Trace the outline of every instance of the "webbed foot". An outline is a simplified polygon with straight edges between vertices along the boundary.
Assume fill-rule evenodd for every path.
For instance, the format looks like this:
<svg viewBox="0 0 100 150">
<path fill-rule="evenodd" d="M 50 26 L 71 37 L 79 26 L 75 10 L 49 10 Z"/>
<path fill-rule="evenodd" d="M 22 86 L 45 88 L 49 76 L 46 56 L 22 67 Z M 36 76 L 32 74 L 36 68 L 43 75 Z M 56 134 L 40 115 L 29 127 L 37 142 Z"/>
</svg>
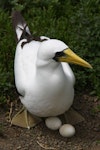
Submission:
<svg viewBox="0 0 100 150">
<path fill-rule="evenodd" d="M 31 129 L 29 128 L 33 127 L 42 121 L 41 119 L 29 113 L 26 109 L 26 108 L 23 107 L 12 119 L 11 122 L 12 125 L 20 126 L 21 127 Z"/>
<path fill-rule="evenodd" d="M 66 112 L 64 114 L 65 122 L 68 123 L 72 124 L 73 125 L 77 124 L 83 121 L 85 121 L 85 118 L 79 113 L 72 108 L 71 108 Z"/>
</svg>

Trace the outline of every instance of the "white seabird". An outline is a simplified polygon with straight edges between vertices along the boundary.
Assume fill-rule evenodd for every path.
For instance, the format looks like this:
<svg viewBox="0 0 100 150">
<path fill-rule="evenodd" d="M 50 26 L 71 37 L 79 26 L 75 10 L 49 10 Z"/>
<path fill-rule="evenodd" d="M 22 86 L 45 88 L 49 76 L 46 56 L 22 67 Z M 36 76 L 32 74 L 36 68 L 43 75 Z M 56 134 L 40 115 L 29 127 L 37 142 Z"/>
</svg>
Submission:
<svg viewBox="0 0 100 150">
<path fill-rule="evenodd" d="M 17 44 L 15 57 L 14 66 L 15 81 L 16 87 L 20 95 L 20 98 L 21 102 L 25 108 L 20 111 L 20 112 L 16 114 L 12 120 L 12 124 L 18 125 L 23 127 L 27 127 L 29 128 L 34 125 L 41 120 L 36 117 L 46 117 L 57 116 L 62 114 L 69 110 L 69 109 L 73 103 L 74 95 L 74 86 L 75 78 L 73 72 L 70 67 L 68 63 L 72 63 L 80 65 L 85 67 L 92 68 L 90 64 L 78 56 L 63 42 L 59 40 L 55 39 L 51 39 L 47 37 L 43 36 L 36 38 L 32 36 L 26 23 L 24 19 L 19 12 L 15 11 L 12 15 L 13 24 L 16 32 L 17 38 Z M 30 115 L 31 113 L 34 117 Z M 30 113 L 29 115 L 28 113 L 29 111 Z M 35 120 L 34 119 L 35 116 Z"/>
</svg>

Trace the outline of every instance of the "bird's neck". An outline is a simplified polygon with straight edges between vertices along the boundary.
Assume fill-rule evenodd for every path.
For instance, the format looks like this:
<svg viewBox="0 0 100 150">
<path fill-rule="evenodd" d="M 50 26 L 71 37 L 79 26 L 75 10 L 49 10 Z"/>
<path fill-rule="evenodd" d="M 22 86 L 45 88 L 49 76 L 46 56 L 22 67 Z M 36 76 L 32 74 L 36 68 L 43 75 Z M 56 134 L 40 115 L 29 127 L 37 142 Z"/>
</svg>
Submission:
<svg viewBox="0 0 100 150">
<path fill-rule="evenodd" d="M 63 69 L 61 64 L 60 63 L 56 63 L 52 61 L 53 62 L 47 62 L 49 63 L 44 62 L 44 65 L 42 61 L 41 65 L 38 64 L 36 71 L 37 69 L 36 73 L 37 71 L 37 75 L 40 75 L 44 77 L 49 77 L 55 74 L 55 75 L 60 76 L 61 76 L 62 73 L 63 75 Z"/>
</svg>

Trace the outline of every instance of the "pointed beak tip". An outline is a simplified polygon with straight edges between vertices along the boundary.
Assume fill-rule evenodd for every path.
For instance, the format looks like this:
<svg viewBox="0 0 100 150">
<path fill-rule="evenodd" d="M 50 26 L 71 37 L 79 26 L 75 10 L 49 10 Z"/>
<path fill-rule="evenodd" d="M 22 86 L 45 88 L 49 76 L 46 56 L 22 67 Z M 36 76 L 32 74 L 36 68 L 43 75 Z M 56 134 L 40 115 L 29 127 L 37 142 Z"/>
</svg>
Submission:
<svg viewBox="0 0 100 150">
<path fill-rule="evenodd" d="M 90 69 L 93 69 L 92 65 L 86 61 L 86 65 L 83 67 L 86 67 Z"/>
<path fill-rule="evenodd" d="M 85 61 L 85 64 L 80 64 L 84 66 L 82 67 L 90 68 L 88 69 L 93 69 L 93 68 L 89 63 Z"/>
<path fill-rule="evenodd" d="M 93 67 L 91 65 L 87 68 L 93 69 Z"/>
</svg>

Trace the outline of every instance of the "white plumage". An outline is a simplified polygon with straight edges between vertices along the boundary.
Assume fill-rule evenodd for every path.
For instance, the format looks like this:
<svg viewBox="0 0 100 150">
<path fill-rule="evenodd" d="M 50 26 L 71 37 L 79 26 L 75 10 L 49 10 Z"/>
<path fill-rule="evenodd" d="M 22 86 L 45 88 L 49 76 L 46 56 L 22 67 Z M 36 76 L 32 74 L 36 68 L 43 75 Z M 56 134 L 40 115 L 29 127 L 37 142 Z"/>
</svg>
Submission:
<svg viewBox="0 0 100 150">
<path fill-rule="evenodd" d="M 56 62 L 53 58 L 54 57 L 56 52 L 59 52 L 67 48 L 68 48 L 68 46 L 62 42 L 58 40 L 52 39 L 50 39 L 46 41 L 41 42 L 37 41 L 32 41 L 29 43 L 25 44 L 22 49 L 21 44 L 27 39 L 24 39 L 19 42 L 17 46 L 15 58 L 15 80 L 17 89 L 22 96 L 20 96 L 21 101 L 23 104 L 28 110 L 30 112 L 35 115 L 42 117 L 52 116 L 56 116 L 63 113 L 69 109 L 73 102 L 74 92 L 73 86 L 74 84 L 74 76 L 72 71 L 68 64 Z"/>
<path fill-rule="evenodd" d="M 87 67 L 91 68 L 90 64 L 85 61 L 74 54 L 65 43 L 59 40 L 55 39 L 51 39 L 47 37 L 43 36 L 36 38 L 32 36 L 27 25 L 19 12 L 14 12 L 13 15 L 13 20 L 14 26 L 16 33 L 18 42 L 16 50 L 14 65 L 15 81 L 17 89 L 20 94 L 20 99 L 25 108 L 32 114 L 41 117 L 57 116 L 66 112 L 71 106 L 73 102 L 74 96 L 74 86 L 75 78 L 73 73 L 68 63 L 66 62 L 70 62 L 78 64 Z"/>
</svg>

